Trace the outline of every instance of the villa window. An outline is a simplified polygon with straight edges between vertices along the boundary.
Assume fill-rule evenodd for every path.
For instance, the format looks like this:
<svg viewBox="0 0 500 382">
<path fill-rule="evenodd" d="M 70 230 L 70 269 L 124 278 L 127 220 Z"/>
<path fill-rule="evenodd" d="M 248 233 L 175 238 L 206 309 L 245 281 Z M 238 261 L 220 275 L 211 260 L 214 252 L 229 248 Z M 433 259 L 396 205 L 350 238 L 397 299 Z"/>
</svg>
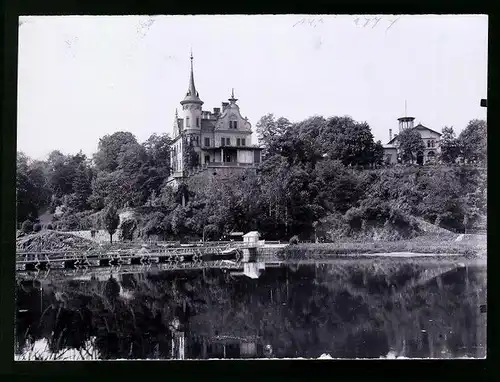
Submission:
<svg viewBox="0 0 500 382">
<path fill-rule="evenodd" d="M 241 145 L 244 146 L 246 145 L 246 140 L 247 139 L 243 138 L 241 140 Z"/>
<path fill-rule="evenodd" d="M 230 129 L 237 129 L 237 121 L 230 121 L 229 124 Z"/>
<path fill-rule="evenodd" d="M 205 163 L 209 163 L 210 161 L 210 156 L 206 155 L 205 156 Z"/>
<path fill-rule="evenodd" d="M 208 137 L 204 138 L 204 145 L 207 147 L 211 146 L 210 145 L 210 138 L 206 138 Z"/>
<path fill-rule="evenodd" d="M 196 117 L 196 127 L 198 127 L 199 129 L 200 125 L 200 117 Z"/>
<path fill-rule="evenodd" d="M 431 146 L 431 141 L 427 141 L 427 147 L 430 148 Z"/>
<path fill-rule="evenodd" d="M 226 138 L 226 146 L 230 146 L 231 144 L 230 138 Z"/>
<path fill-rule="evenodd" d="M 186 127 L 190 127 L 190 118 L 188 117 L 186 117 Z"/>
<path fill-rule="evenodd" d="M 236 141 L 237 142 L 236 145 L 239 146 L 240 146 L 240 138 L 237 138 Z"/>
</svg>

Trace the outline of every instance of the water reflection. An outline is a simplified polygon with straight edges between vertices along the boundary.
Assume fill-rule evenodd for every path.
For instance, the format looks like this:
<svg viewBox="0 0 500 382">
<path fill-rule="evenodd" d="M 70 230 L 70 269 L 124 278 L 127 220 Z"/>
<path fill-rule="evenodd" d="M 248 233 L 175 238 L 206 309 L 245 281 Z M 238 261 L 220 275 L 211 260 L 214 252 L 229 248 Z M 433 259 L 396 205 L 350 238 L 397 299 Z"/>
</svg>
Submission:
<svg viewBox="0 0 500 382">
<path fill-rule="evenodd" d="M 486 302 L 485 266 L 430 265 L 421 263 L 370 260 L 356 263 L 348 262 L 276 265 L 260 262 L 244 264 L 242 269 L 191 269 L 143 273 L 114 273 L 105 276 L 19 281 L 17 297 L 16 359 L 180 359 L 294 357 L 317 358 L 324 354 L 337 358 L 421 357 L 426 358 L 484 357 L 486 341 L 486 315 L 479 310 Z"/>
</svg>

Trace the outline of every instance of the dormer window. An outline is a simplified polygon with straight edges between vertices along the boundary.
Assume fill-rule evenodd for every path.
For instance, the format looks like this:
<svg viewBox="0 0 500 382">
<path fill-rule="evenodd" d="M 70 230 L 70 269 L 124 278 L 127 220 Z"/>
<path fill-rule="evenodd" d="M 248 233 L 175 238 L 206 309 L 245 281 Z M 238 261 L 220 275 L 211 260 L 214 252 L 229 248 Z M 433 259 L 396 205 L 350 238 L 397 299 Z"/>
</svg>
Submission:
<svg viewBox="0 0 500 382">
<path fill-rule="evenodd" d="M 230 129 L 237 129 L 237 121 L 229 121 L 229 125 Z"/>
</svg>

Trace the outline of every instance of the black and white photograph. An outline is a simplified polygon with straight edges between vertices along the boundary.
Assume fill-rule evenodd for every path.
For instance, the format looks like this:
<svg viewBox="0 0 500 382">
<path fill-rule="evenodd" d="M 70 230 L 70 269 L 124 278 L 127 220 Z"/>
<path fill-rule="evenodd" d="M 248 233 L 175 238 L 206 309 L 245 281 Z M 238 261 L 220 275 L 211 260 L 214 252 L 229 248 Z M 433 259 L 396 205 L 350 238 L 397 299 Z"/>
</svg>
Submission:
<svg viewBox="0 0 500 382">
<path fill-rule="evenodd" d="M 487 357 L 487 157 L 488 15 L 445 15 L 369 14 L 355 15 L 154 15 L 19 16 L 18 41 L 16 197 L 15 342 L 14 361 L 386 359 L 481 359 Z"/>
</svg>

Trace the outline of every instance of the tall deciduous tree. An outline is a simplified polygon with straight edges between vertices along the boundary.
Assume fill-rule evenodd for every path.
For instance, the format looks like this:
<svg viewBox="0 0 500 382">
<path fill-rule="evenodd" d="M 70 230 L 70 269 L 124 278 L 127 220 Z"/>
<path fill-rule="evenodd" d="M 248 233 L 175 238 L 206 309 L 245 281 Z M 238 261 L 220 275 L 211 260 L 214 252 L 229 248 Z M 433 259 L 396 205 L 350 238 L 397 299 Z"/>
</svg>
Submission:
<svg viewBox="0 0 500 382">
<path fill-rule="evenodd" d="M 442 135 L 440 145 L 441 151 L 440 158 L 442 162 L 450 164 L 455 163 L 456 159 L 460 156 L 460 147 L 459 142 L 456 138 L 455 133 L 453 127 L 444 127 L 442 130 Z"/>
<path fill-rule="evenodd" d="M 465 160 L 469 162 L 474 162 L 485 163 L 487 158 L 487 126 L 486 121 L 477 119 L 470 121 L 466 128 L 461 132 L 458 138 L 460 145 L 462 155 Z"/>
<path fill-rule="evenodd" d="M 103 218 L 104 227 L 110 236 L 110 241 L 112 244 L 112 238 L 118 227 L 119 223 L 119 216 L 117 212 L 117 209 L 112 205 L 108 207 L 104 213 Z"/>
<path fill-rule="evenodd" d="M 74 192 L 72 200 L 73 202 L 72 208 L 77 211 L 82 211 L 87 210 L 90 206 L 88 200 L 92 193 L 91 183 L 92 181 L 92 174 L 91 169 L 82 163 L 77 167 L 75 175 L 72 186 Z"/>
<path fill-rule="evenodd" d="M 413 163 L 417 156 L 422 155 L 425 149 L 425 146 L 420 134 L 414 129 L 404 129 L 398 136 L 399 147 L 401 151 L 403 160 Z"/>
<path fill-rule="evenodd" d="M 39 211 L 49 206 L 51 195 L 51 191 L 47 181 L 48 167 L 46 162 L 40 161 L 33 161 L 23 153 L 17 152 L 16 180 L 17 217 L 18 223 L 30 218 L 33 220 L 38 216 Z"/>
<path fill-rule="evenodd" d="M 277 146 L 278 141 L 286 132 L 290 128 L 292 124 L 288 119 L 281 117 L 277 119 L 275 117 L 273 114 L 268 114 L 260 118 L 260 119 L 256 124 L 256 129 L 258 138 L 258 142 L 264 147 L 264 156 L 272 155 L 278 153 L 279 149 Z"/>
<path fill-rule="evenodd" d="M 130 144 L 137 144 L 137 139 L 131 132 L 117 132 L 111 135 L 107 135 L 100 139 L 97 152 L 94 156 L 94 161 L 98 170 L 110 172 L 115 171 L 118 167 L 119 163 L 118 159 L 123 146 Z"/>
<path fill-rule="evenodd" d="M 345 166 L 365 166 L 380 162 L 380 147 L 375 144 L 374 139 L 369 126 L 366 122 L 356 122 L 350 117 L 347 116 L 343 117 L 333 117 L 328 119 L 324 128 L 318 138 L 318 145 L 322 145 L 324 151 L 332 159 L 340 160 Z"/>
</svg>

